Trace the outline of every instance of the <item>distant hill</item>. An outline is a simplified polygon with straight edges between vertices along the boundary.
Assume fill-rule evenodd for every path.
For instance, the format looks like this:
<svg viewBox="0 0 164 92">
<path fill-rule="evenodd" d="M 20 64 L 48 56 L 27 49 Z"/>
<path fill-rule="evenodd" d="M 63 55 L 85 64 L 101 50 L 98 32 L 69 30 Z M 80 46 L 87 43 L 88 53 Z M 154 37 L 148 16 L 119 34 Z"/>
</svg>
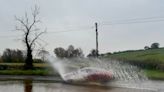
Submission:
<svg viewBox="0 0 164 92">
<path fill-rule="evenodd" d="M 140 66 L 143 68 L 155 69 L 164 70 L 164 48 L 157 48 L 159 49 L 155 49 L 141 50 L 131 50 L 118 52 L 111 54 L 106 54 L 105 57 L 108 58 L 115 59 L 128 62 L 129 63 Z"/>
</svg>

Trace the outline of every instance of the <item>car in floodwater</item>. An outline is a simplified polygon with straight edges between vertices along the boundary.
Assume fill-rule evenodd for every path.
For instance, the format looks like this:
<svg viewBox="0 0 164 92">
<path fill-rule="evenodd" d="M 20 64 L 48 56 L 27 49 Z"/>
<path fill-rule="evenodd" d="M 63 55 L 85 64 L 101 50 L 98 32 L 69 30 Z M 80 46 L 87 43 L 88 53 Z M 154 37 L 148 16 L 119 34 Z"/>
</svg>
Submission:
<svg viewBox="0 0 164 92">
<path fill-rule="evenodd" d="M 98 68 L 90 67 L 87 67 L 79 69 L 78 70 L 73 72 L 67 73 L 63 75 L 63 79 L 67 82 L 107 82 L 114 79 L 114 75 L 113 75 L 112 71 L 107 70 Z"/>
</svg>

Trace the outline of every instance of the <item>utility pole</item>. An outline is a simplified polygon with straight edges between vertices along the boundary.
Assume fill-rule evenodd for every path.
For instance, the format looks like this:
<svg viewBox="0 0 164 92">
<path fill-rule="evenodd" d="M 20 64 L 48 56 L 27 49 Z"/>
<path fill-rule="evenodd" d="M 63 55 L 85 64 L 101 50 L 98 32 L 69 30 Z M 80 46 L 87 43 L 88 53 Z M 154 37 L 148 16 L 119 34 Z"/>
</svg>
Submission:
<svg viewBox="0 0 164 92">
<path fill-rule="evenodd" d="M 96 30 L 95 28 L 96 34 L 96 57 L 100 56 L 99 55 L 98 46 L 98 25 L 96 21 L 95 26 Z"/>
</svg>

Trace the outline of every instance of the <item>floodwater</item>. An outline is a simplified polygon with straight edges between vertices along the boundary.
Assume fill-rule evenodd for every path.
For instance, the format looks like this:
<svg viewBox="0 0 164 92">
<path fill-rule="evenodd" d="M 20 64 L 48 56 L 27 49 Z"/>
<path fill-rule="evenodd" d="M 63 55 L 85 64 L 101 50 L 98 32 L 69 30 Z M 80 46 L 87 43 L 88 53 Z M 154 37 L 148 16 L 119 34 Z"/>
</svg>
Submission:
<svg viewBox="0 0 164 92">
<path fill-rule="evenodd" d="M 76 85 L 60 83 L 56 83 L 43 81 L 38 82 L 38 81 L 25 80 L 23 81 L 0 81 L 0 92 L 164 92 L 164 81 L 149 81 L 141 83 L 138 85 L 134 85 L 127 83 L 122 84 L 118 82 L 116 83 L 111 83 L 107 86 L 89 85 Z"/>
</svg>

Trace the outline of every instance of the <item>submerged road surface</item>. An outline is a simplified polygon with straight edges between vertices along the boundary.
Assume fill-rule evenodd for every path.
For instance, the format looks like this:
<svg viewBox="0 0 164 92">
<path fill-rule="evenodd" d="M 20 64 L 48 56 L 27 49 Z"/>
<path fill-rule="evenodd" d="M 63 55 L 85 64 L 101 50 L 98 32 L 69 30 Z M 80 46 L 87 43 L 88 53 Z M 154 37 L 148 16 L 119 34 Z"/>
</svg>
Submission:
<svg viewBox="0 0 164 92">
<path fill-rule="evenodd" d="M 132 86 L 132 84 L 127 83 L 121 84 L 118 82 L 112 85 L 113 84 L 109 84 L 109 86 L 105 86 L 87 85 L 73 85 L 61 83 L 55 83 L 47 81 L 37 81 L 27 80 L 21 81 L 23 80 L 15 81 L 8 81 L 2 80 L 4 81 L 0 81 L 0 92 L 164 92 L 164 82 L 162 81 L 153 81 L 145 82 L 139 85 L 136 85 Z"/>
</svg>

